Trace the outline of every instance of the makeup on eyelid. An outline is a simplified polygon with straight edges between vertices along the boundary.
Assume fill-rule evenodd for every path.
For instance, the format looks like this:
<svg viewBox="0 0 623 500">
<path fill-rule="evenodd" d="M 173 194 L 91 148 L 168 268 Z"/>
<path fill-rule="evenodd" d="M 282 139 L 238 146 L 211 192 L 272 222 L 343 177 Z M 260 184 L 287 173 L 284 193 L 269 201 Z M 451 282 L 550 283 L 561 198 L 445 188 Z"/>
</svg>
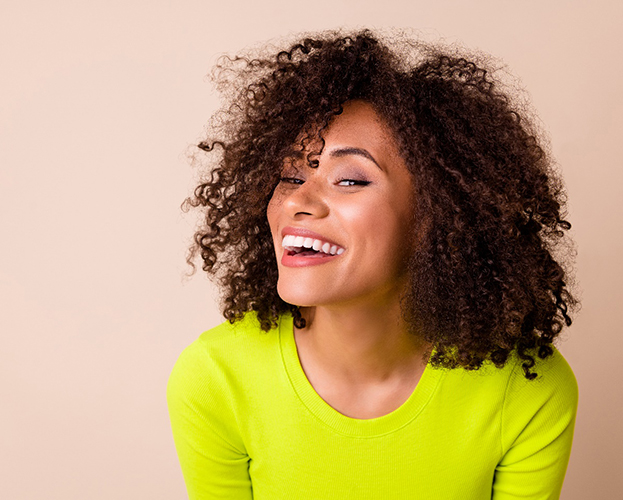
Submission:
<svg viewBox="0 0 623 500">
<path fill-rule="evenodd" d="M 335 177 L 334 183 L 339 185 L 346 181 L 352 181 L 356 185 L 367 185 L 372 184 L 371 176 L 366 175 L 358 171 L 347 170 L 346 172 L 338 166 L 333 169 L 335 171 L 331 177 Z M 288 171 L 284 171 L 281 175 L 280 182 L 288 182 L 294 184 L 299 184 L 306 181 L 306 176 L 299 170 L 294 172 Z"/>
</svg>

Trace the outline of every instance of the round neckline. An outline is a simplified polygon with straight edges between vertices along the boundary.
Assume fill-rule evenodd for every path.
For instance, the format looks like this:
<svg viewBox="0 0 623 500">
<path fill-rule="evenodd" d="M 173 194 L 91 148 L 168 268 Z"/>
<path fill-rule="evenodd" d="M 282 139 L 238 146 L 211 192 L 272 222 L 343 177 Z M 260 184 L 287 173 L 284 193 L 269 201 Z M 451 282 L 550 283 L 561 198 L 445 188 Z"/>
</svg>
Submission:
<svg viewBox="0 0 623 500">
<path fill-rule="evenodd" d="M 291 384 L 297 396 L 310 412 L 325 424 L 342 434 L 355 437 L 374 437 L 393 432 L 408 424 L 420 414 L 433 395 L 443 374 L 443 370 L 433 368 L 430 364 L 426 366 L 417 385 L 409 397 L 400 407 L 385 415 L 370 419 L 358 419 L 344 415 L 326 403 L 315 390 L 307 378 L 301 364 L 294 336 L 293 319 L 292 314 L 283 314 L 279 321 L 279 332 L 281 353 L 285 369 Z"/>
</svg>

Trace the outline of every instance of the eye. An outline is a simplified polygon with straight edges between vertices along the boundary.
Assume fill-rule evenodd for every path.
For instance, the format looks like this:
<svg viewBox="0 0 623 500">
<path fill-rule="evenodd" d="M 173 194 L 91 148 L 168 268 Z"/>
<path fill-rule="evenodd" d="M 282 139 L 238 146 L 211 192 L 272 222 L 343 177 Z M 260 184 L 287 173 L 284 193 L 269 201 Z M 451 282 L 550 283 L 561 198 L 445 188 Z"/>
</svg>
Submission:
<svg viewBox="0 0 623 500">
<path fill-rule="evenodd" d="M 370 184 L 370 181 L 351 179 L 342 179 L 338 181 L 338 185 L 343 186 L 365 186 Z"/>
<path fill-rule="evenodd" d="M 294 177 L 281 177 L 280 180 L 281 183 L 292 184 L 303 184 L 305 180 Z"/>
</svg>

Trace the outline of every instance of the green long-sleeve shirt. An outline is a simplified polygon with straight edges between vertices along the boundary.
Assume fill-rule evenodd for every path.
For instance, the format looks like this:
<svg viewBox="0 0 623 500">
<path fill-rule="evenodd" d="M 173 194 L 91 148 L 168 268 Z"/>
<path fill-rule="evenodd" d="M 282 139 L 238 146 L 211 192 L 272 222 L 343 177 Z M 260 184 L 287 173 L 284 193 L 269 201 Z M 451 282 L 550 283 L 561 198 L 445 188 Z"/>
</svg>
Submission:
<svg viewBox="0 0 623 500">
<path fill-rule="evenodd" d="M 486 499 L 559 499 L 571 448 L 577 404 L 577 383 L 568 364 L 559 352 L 537 364 L 538 379 L 527 381 L 516 356 L 501 370 L 489 365 L 477 371 L 435 369 L 427 366 L 414 392 L 402 406 L 387 415 L 372 419 L 352 419 L 331 408 L 313 389 L 300 365 L 293 334 L 292 316 L 284 315 L 275 330 L 261 332 L 256 317 L 251 313 L 233 325 L 225 323 L 204 333 L 181 354 L 170 376 L 167 393 L 173 435 L 190 499 L 268 500 L 293 499 L 325 500 Z"/>
</svg>

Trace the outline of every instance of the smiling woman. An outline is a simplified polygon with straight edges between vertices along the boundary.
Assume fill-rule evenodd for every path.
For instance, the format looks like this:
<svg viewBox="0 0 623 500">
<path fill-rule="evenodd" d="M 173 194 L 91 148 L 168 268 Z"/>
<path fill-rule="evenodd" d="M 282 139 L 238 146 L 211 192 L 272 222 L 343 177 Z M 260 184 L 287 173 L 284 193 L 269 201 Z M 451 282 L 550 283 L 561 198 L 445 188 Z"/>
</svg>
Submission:
<svg viewBox="0 0 623 500">
<path fill-rule="evenodd" d="M 558 498 L 570 453 L 577 402 L 577 386 L 573 373 L 553 343 L 576 302 L 567 289 L 564 263 L 552 256 L 571 225 L 563 218 L 564 192 L 535 131 L 483 65 L 448 50 L 403 40 L 393 51 L 368 30 L 346 36 L 332 32 L 305 39 L 276 54 L 222 60 L 215 73 L 219 88 L 233 99 L 213 120 L 209 139 L 199 145 L 217 162 L 186 204 L 201 210 L 203 218 L 188 263 L 200 253 L 204 268 L 223 288 L 225 323 L 206 332 L 182 353 L 169 379 L 168 399 L 175 442 L 190 498 L 273 499 L 408 499 Z"/>
</svg>

